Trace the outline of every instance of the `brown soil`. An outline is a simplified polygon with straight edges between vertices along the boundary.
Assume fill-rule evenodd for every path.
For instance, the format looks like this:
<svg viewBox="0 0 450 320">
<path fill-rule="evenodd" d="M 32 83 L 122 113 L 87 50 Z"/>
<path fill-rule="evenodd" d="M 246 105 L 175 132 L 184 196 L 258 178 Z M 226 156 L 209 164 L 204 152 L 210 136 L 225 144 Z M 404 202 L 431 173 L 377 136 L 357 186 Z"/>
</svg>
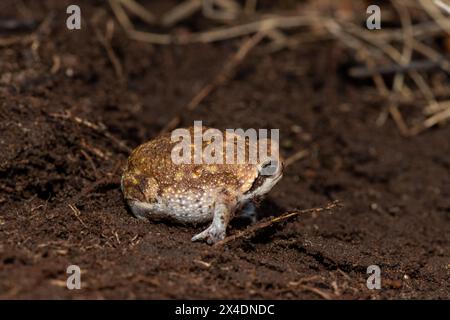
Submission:
<svg viewBox="0 0 450 320">
<path fill-rule="evenodd" d="M 202 120 L 205 125 L 222 128 L 281 128 L 282 155 L 288 156 L 300 149 L 310 149 L 310 155 L 287 168 L 284 177 L 260 206 L 262 216 L 278 215 L 286 210 L 323 206 L 335 199 L 341 200 L 343 207 L 330 213 L 307 214 L 267 228 L 248 239 L 236 239 L 220 249 L 189 241 L 202 228 L 140 221 L 131 216 L 124 203 L 118 183 L 121 167 L 130 152 L 112 136 L 132 148 L 155 136 L 221 68 L 242 42 L 240 38 L 218 43 L 181 46 L 154 46 L 129 40 L 116 23 L 112 46 L 123 66 L 126 82 L 119 81 L 105 50 L 96 37 L 94 27 L 103 29 L 110 10 L 100 1 L 81 1 L 84 25 L 81 31 L 68 31 L 65 27 L 65 9 L 69 1 L 27 1 L 28 8 L 38 23 L 50 13 L 54 13 L 48 28 L 43 26 L 34 45 L 27 41 L 0 47 L 0 298 L 236 298 L 291 299 L 450 298 L 449 272 L 450 264 L 450 126 L 437 127 L 412 138 L 403 138 L 390 118 L 381 128 L 374 123 L 384 108 L 382 99 L 375 98 L 373 84 L 350 81 L 340 70 L 353 59 L 340 45 L 331 41 L 303 45 L 298 49 L 267 53 L 262 45 L 255 48 L 232 79 L 208 96 L 194 112 L 183 114 L 183 126 L 192 125 L 194 120 Z M 73 264 L 82 268 L 82 289 L 70 291 L 65 287 L 66 267 Z M 368 290 L 366 268 L 374 264 L 380 266 L 382 273 L 382 290 Z M 20 6 L 14 1 L 1 1 L 0 18 L 21 17 Z M 28 35 L 37 27 L 32 24 L 13 30 L 4 29 L 0 36 Z M 235 222 L 228 232 L 232 234 L 247 227 Z M 152 2 L 153 10 L 165 10 L 171 4 L 157 5 Z M 55 59 L 60 61 L 59 69 L 55 67 Z M 90 21 L 99 14 L 97 22 Z"/>
</svg>

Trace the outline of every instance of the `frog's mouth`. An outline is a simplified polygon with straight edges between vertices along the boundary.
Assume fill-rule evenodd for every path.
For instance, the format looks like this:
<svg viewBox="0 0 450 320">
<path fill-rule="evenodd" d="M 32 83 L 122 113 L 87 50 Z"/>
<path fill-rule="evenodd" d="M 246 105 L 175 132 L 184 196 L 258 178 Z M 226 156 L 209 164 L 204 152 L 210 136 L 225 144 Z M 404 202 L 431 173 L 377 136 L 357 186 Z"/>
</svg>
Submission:
<svg viewBox="0 0 450 320">
<path fill-rule="evenodd" d="M 263 170 L 267 169 L 268 167 L 273 165 L 273 161 L 268 161 L 262 165 L 259 169 L 259 174 L 253 182 L 251 186 L 244 194 L 244 198 L 247 199 L 251 198 L 255 196 L 262 196 L 269 192 L 276 183 L 282 178 L 284 165 L 282 161 L 276 161 L 276 168 L 274 173 L 269 175 L 270 174 L 264 174 Z"/>
<path fill-rule="evenodd" d="M 271 188 L 282 178 L 282 174 L 281 171 L 278 175 L 274 176 L 268 176 L 260 174 L 255 180 L 249 190 L 244 193 L 247 197 L 250 197 L 259 190 L 261 191 L 260 195 L 263 195 L 271 190 Z"/>
</svg>

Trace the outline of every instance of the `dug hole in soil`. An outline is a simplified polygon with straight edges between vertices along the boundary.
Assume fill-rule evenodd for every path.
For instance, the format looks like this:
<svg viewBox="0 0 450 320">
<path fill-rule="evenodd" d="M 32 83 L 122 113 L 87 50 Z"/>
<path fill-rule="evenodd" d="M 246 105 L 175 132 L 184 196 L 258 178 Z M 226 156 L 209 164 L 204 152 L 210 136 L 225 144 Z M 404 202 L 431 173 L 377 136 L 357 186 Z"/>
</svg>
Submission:
<svg viewBox="0 0 450 320">
<path fill-rule="evenodd" d="M 334 41 L 306 44 L 295 49 L 267 53 L 262 46 L 254 48 L 231 79 L 208 96 L 194 112 L 183 114 L 182 126 L 191 126 L 194 120 L 202 120 L 204 125 L 220 128 L 280 128 L 281 153 L 286 157 L 302 149 L 309 150 L 308 156 L 292 164 L 259 208 L 262 217 L 277 216 L 288 210 L 319 207 L 338 199 L 343 207 L 320 213 L 302 215 L 264 229 L 250 237 L 237 239 L 218 249 L 189 239 L 204 227 L 140 221 L 131 215 L 125 204 L 117 181 L 131 149 L 155 136 L 214 77 L 242 43 L 243 38 L 208 44 L 155 46 L 130 40 L 116 23 L 112 46 L 121 62 L 125 81 L 120 80 L 94 30 L 104 30 L 105 19 L 99 18 L 99 26 L 92 22 L 94 15 L 112 17 L 108 7 L 100 2 L 82 1 L 84 27 L 77 32 L 65 29 L 66 1 L 40 1 L 29 5 L 40 21 L 53 12 L 48 28 L 41 32 L 38 45 L 24 41 L 0 49 L 0 299 L 43 298 L 170 298 L 331 299 L 449 298 L 450 228 L 450 125 L 437 127 L 410 138 L 402 137 L 391 119 L 380 127 L 375 124 L 383 108 L 383 99 L 366 98 L 375 92 L 372 83 L 354 83 L 341 74 L 338 69 L 350 59 L 345 50 Z M 66 268 L 77 264 L 82 270 L 82 290 L 68 290 Z M 370 264 L 381 268 L 382 290 L 369 290 L 366 284 Z M 13 1 L 3 1 L 1 17 L 13 17 L 18 15 Z M 227 232 L 231 235 L 248 227 L 234 222 Z"/>
</svg>

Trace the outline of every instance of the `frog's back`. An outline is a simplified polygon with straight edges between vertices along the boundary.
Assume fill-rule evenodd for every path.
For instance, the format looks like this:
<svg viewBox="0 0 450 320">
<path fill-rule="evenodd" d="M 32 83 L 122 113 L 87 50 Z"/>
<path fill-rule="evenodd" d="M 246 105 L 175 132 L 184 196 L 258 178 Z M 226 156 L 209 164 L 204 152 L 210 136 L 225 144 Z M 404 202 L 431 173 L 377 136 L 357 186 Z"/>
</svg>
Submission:
<svg viewBox="0 0 450 320">
<path fill-rule="evenodd" d="M 140 189 L 151 188 L 151 195 L 171 196 L 175 189 L 177 191 L 183 190 L 186 192 L 190 190 L 200 194 L 214 190 L 231 188 L 240 192 L 244 192 L 251 187 L 251 182 L 258 173 L 255 171 L 254 166 L 247 164 L 210 164 L 204 163 L 198 164 L 192 163 L 175 163 L 172 158 L 172 151 L 178 142 L 172 142 L 170 134 L 166 134 L 141 145 L 133 151 L 129 158 L 125 172 L 130 184 L 143 184 Z M 191 143 L 191 154 L 195 153 L 195 144 Z M 204 141 L 202 145 L 202 151 L 208 145 Z"/>
</svg>

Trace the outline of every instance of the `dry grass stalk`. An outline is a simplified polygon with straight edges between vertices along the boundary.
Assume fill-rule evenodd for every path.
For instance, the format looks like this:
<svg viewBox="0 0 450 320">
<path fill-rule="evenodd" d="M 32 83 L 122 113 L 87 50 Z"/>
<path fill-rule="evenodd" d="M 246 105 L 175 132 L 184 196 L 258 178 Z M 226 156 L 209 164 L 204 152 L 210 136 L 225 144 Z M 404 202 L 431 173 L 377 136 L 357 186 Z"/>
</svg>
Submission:
<svg viewBox="0 0 450 320">
<path fill-rule="evenodd" d="M 436 66 L 450 74 L 450 61 L 437 50 L 426 44 L 425 40 L 439 35 L 450 34 L 450 21 L 444 14 L 448 7 L 442 0 L 421 0 L 414 2 L 403 0 L 393 0 L 392 5 L 401 21 L 401 27 L 396 30 L 381 30 L 375 33 L 364 29 L 351 22 L 318 15 L 317 12 L 294 16 L 260 15 L 255 11 L 257 0 L 247 0 L 242 8 L 233 0 L 217 0 L 213 3 L 220 9 L 211 11 L 211 1 L 187 0 L 174 7 L 158 21 L 153 15 L 134 0 L 109 0 L 112 9 L 120 24 L 132 39 L 157 44 L 183 44 L 199 42 L 213 42 L 236 38 L 253 34 L 263 33 L 273 41 L 270 45 L 271 52 L 285 48 L 295 48 L 297 42 L 291 37 L 282 32 L 286 29 L 307 26 L 314 30 L 324 29 L 347 46 L 353 49 L 362 57 L 380 95 L 388 101 L 385 112 L 390 114 L 402 134 L 409 137 L 446 119 L 446 108 L 437 101 L 435 93 L 419 70 L 426 70 Z M 158 24 L 169 27 L 191 16 L 202 8 L 203 15 L 210 19 L 227 20 L 227 24 L 220 28 L 186 34 L 159 34 L 140 31 L 135 29 L 124 8 L 136 15 L 149 24 Z M 426 102 L 425 114 L 430 115 L 419 128 L 409 129 L 398 106 L 398 101 L 409 99 L 411 103 L 417 103 L 412 98 L 415 94 L 406 81 L 406 75 L 412 80 Z M 378 57 L 374 52 L 390 59 L 396 64 L 392 69 L 395 74 L 392 88 L 388 88 L 378 65 Z M 185 109 L 193 110 L 219 85 L 225 80 L 216 79 L 213 84 L 207 85 L 193 98 Z M 415 63 L 411 59 L 415 51 L 425 57 L 430 64 L 423 69 L 415 68 Z M 415 14 L 419 9 L 427 13 L 432 21 L 420 21 L 414 25 L 411 14 Z M 177 126 L 182 119 L 178 115 L 168 123 L 164 131 Z M 247 19 L 251 15 L 254 21 L 238 23 L 236 18 L 243 14 Z M 402 47 L 400 52 L 392 42 L 401 41 Z M 380 116 L 378 124 L 382 125 L 384 116 Z M 119 69 L 116 64 L 116 74 Z"/>
<path fill-rule="evenodd" d="M 251 226 L 248 228 L 235 234 L 225 238 L 225 239 L 214 244 L 214 247 L 219 247 L 224 245 L 230 242 L 244 237 L 248 237 L 252 235 L 257 231 L 268 227 L 276 223 L 278 223 L 299 215 L 309 213 L 317 213 L 330 210 L 336 208 L 340 205 L 339 201 L 333 201 L 324 207 L 320 207 L 309 209 L 302 210 L 298 211 L 288 212 L 270 220 L 261 222 Z"/>
</svg>

